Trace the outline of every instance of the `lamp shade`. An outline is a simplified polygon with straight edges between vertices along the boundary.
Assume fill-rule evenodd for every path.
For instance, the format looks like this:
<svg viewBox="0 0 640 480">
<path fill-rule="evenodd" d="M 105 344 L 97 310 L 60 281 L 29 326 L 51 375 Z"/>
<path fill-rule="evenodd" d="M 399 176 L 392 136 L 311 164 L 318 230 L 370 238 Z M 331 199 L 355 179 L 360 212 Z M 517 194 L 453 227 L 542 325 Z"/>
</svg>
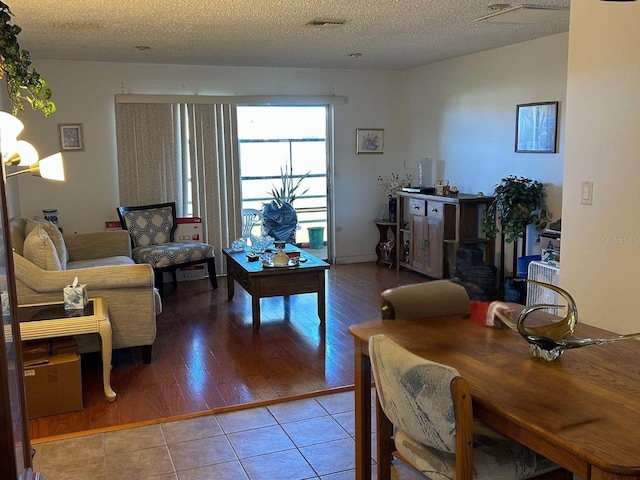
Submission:
<svg viewBox="0 0 640 480">
<path fill-rule="evenodd" d="M 61 181 L 65 180 L 64 168 L 61 153 L 57 153 L 40 160 L 39 162 L 31 166 L 32 173 L 46 179 Z"/>
<path fill-rule="evenodd" d="M 17 136 L 21 133 L 24 128 L 23 123 L 16 117 L 4 111 L 0 111 L 0 139 L 2 151 L 3 154 L 8 153 L 4 146 L 15 143 Z"/>
<path fill-rule="evenodd" d="M 18 140 L 15 145 L 15 152 L 19 157 L 19 166 L 29 166 L 37 162 L 39 158 L 39 155 L 35 147 L 28 142 L 23 140 Z"/>
</svg>

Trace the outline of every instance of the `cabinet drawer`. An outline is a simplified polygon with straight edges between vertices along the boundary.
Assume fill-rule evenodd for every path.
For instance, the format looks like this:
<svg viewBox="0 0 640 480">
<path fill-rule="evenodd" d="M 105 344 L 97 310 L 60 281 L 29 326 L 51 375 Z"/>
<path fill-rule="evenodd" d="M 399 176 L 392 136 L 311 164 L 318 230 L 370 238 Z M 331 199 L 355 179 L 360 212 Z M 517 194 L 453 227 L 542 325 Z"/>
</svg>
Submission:
<svg viewBox="0 0 640 480">
<path fill-rule="evenodd" d="M 442 219 L 444 215 L 444 209 L 445 205 L 441 202 L 429 201 L 427 203 L 426 216 L 430 218 Z"/>
<path fill-rule="evenodd" d="M 422 200 L 410 198 L 409 201 L 409 213 L 413 215 L 419 215 L 424 216 L 425 214 L 425 204 L 426 204 L 425 200 Z"/>
</svg>

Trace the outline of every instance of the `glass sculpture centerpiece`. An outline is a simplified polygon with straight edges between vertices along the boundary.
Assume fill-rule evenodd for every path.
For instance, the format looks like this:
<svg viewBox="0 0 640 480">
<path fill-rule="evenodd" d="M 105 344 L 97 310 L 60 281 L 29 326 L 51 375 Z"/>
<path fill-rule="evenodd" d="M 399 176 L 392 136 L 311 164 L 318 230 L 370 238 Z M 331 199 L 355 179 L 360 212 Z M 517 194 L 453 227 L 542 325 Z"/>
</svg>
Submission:
<svg viewBox="0 0 640 480">
<path fill-rule="evenodd" d="M 640 338 L 640 332 L 605 338 L 578 338 L 574 336 L 574 331 L 578 321 L 578 311 L 574 299 L 566 290 L 554 285 L 528 279 L 526 281 L 559 293 L 566 300 L 566 305 L 538 304 L 527 306 L 522 310 L 516 322 L 511 319 L 509 306 L 500 302 L 493 302 L 489 307 L 487 314 L 487 325 L 493 325 L 493 316 L 497 317 L 505 325 L 518 333 L 528 342 L 531 355 L 535 358 L 539 358 L 549 361 L 557 360 L 567 349 L 573 349 L 593 345 L 600 345 L 628 339 Z M 546 324 L 533 326 L 527 325 L 527 320 L 531 313 L 549 308 L 554 309 L 566 309 L 566 314 L 561 320 Z"/>
</svg>

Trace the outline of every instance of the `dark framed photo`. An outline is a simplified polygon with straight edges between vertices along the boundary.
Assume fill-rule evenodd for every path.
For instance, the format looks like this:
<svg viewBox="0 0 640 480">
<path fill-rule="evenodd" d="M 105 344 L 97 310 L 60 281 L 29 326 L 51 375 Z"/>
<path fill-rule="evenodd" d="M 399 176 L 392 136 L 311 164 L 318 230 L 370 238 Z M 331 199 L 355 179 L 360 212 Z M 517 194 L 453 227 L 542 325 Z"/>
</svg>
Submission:
<svg viewBox="0 0 640 480">
<path fill-rule="evenodd" d="M 82 124 L 58 124 L 60 149 L 62 151 L 84 151 L 84 145 L 82 128 Z"/>
<path fill-rule="evenodd" d="M 357 129 L 356 136 L 356 154 L 367 153 L 383 153 L 384 147 L 384 129 L 379 129 L 370 128 L 366 129 Z"/>
<path fill-rule="evenodd" d="M 515 151 L 517 153 L 557 153 L 558 109 L 559 102 L 553 102 L 532 103 L 517 105 Z"/>
</svg>

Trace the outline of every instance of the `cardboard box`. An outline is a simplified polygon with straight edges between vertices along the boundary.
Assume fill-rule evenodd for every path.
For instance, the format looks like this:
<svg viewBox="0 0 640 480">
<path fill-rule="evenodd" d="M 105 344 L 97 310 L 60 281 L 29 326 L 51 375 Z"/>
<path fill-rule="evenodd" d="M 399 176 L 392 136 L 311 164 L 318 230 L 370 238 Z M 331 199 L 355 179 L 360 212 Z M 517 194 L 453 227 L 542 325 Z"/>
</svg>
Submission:
<svg viewBox="0 0 640 480">
<path fill-rule="evenodd" d="M 72 339 L 63 339 L 59 342 L 55 340 L 51 342 L 25 342 L 23 349 L 25 361 L 25 366 L 24 370 L 27 408 L 28 417 L 33 418 L 75 411 L 83 409 L 82 383 L 81 372 L 81 359 L 77 352 L 77 342 Z"/>
<path fill-rule="evenodd" d="M 49 340 L 36 340 L 34 341 L 24 342 L 22 350 L 23 354 L 23 363 L 24 367 L 48 363 L 50 354 L 50 349 L 51 345 Z M 76 349 L 77 351 L 77 344 Z"/>
<path fill-rule="evenodd" d="M 177 227 L 174 236 L 176 242 L 198 243 L 203 241 L 203 236 L 202 221 L 200 217 L 193 217 L 183 218 L 181 217 L 177 219 Z M 206 274 L 206 264 L 193 265 L 195 266 L 184 267 L 177 270 L 176 275 L 177 281 L 181 281 L 200 280 L 205 278 Z M 164 273 L 164 281 L 168 282 L 172 281 L 170 273 Z"/>
<path fill-rule="evenodd" d="M 78 344 L 77 340 L 73 337 L 60 337 L 51 342 L 50 349 L 50 354 L 53 356 L 70 353 L 78 353 Z"/>
<path fill-rule="evenodd" d="M 121 222 L 119 221 L 106 221 L 105 224 L 105 231 L 113 231 L 122 230 Z"/>
</svg>

